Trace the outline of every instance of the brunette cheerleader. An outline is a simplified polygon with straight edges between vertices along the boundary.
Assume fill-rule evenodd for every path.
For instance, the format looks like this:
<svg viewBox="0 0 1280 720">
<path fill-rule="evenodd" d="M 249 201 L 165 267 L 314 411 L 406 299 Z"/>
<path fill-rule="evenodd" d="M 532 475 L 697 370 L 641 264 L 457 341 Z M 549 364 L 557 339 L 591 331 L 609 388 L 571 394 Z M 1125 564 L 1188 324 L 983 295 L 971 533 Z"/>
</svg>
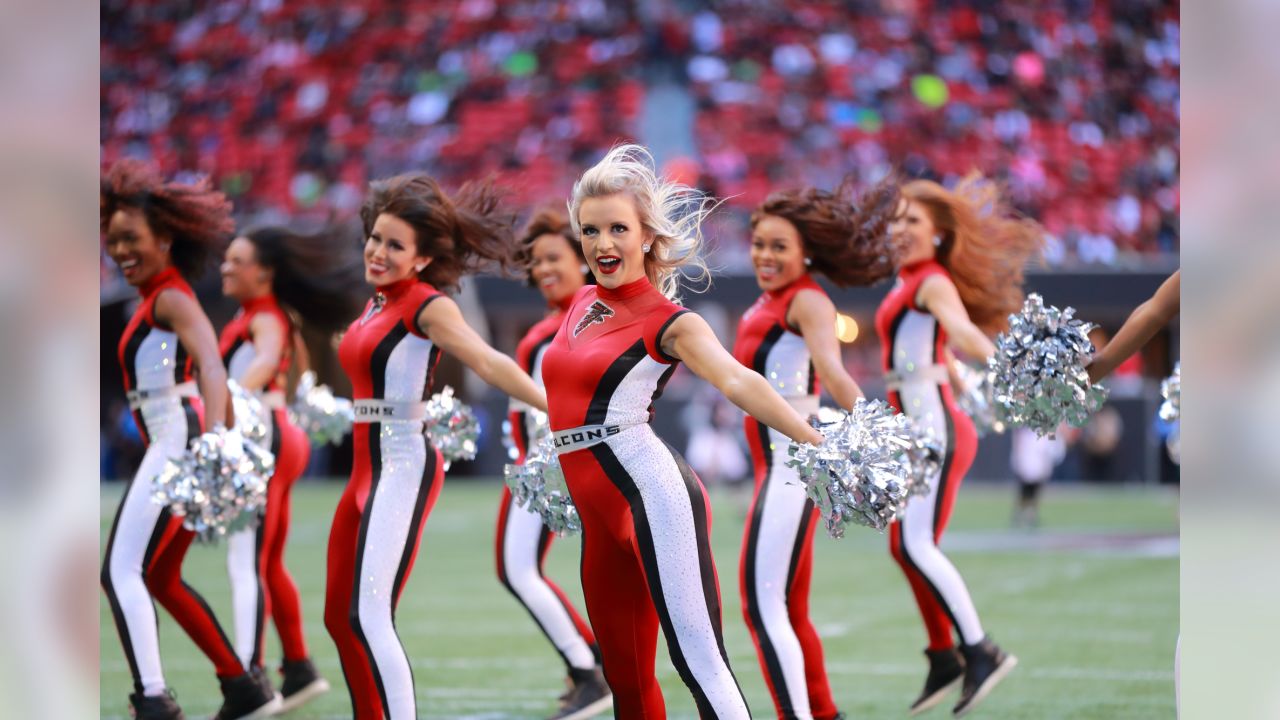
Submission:
<svg viewBox="0 0 1280 720">
<path fill-rule="evenodd" d="M 335 333 L 355 318 L 364 300 L 353 292 L 360 280 L 360 260 L 355 250 L 337 234 L 302 235 L 283 228 L 268 227 L 246 233 L 229 244 L 221 269 L 223 293 L 241 303 L 241 309 L 220 334 L 220 351 L 231 378 L 247 391 L 258 395 L 266 413 L 267 436 L 263 441 L 275 455 L 275 469 L 268 486 L 267 501 L 258 525 L 228 537 L 228 572 L 231 579 L 237 653 L 245 666 L 262 669 L 266 618 L 272 618 L 282 644 L 282 711 L 292 710 L 330 689 L 326 680 L 318 674 L 307 652 L 299 592 L 283 560 L 290 519 L 291 487 L 305 469 L 311 448 L 305 433 L 289 420 L 285 402 L 287 377 L 295 359 L 296 317 L 313 329 Z"/>
<path fill-rule="evenodd" d="M 181 566 L 194 535 L 169 510 L 153 501 L 151 483 L 171 457 L 180 456 L 205 427 L 224 427 L 228 397 L 226 379 L 214 330 L 187 281 L 210 265 L 234 229 L 229 200 L 203 183 L 191 185 L 165 182 L 154 170 L 135 160 L 118 162 L 101 181 L 100 216 L 108 254 L 119 267 L 126 281 L 140 290 L 141 300 L 121 338 L 118 351 L 130 407 L 148 449 L 120 504 L 107 541 L 101 579 L 135 684 L 129 701 L 135 718 L 171 720 L 184 717 L 162 674 L 154 601 L 158 600 L 213 663 L 225 700 L 215 720 L 265 717 L 279 710 L 281 701 L 264 674 L 246 669 L 206 601 L 182 579 Z"/>
<path fill-rule="evenodd" d="M 456 303 L 441 291 L 456 284 L 461 275 L 494 261 L 505 262 L 510 253 L 512 216 L 501 210 L 494 190 L 488 183 L 468 184 L 455 194 L 446 194 L 431 177 L 411 173 L 372 183 L 361 212 L 367 239 L 364 246 L 365 279 L 376 291 L 358 319 L 347 329 L 339 347 L 339 360 L 352 382 L 355 414 L 353 471 L 336 511 L 329 542 L 325 621 L 338 649 L 356 720 L 413 720 L 418 713 L 411 665 L 394 627 L 395 607 L 413 566 L 423 526 L 443 482 L 442 459 L 423 434 L 423 419 L 433 371 L 442 351 L 452 353 L 487 382 L 531 406 L 545 411 L 545 395 L 514 361 L 493 349 L 466 323 Z"/>
</svg>

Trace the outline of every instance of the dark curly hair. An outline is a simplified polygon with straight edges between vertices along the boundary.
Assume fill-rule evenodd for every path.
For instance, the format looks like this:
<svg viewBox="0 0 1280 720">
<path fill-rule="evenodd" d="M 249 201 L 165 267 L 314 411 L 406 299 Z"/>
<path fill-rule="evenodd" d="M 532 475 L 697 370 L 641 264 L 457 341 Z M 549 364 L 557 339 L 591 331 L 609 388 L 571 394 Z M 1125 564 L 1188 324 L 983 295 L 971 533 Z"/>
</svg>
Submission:
<svg viewBox="0 0 1280 720">
<path fill-rule="evenodd" d="M 212 265 L 234 233 L 231 202 L 220 192 L 213 190 L 205 180 L 192 184 L 166 182 L 154 167 L 135 159 L 125 159 L 116 162 L 100 180 L 100 230 L 105 233 L 112 217 L 121 209 L 135 209 L 142 213 L 152 233 L 170 240 L 172 244 L 170 252 L 172 264 L 184 277 L 195 278 Z"/>
<path fill-rule="evenodd" d="M 312 234 L 299 233 L 283 227 L 262 227 L 241 235 L 254 246 L 255 258 L 259 264 L 274 271 L 272 289 L 278 300 L 300 317 L 305 325 L 324 332 L 335 332 L 343 329 L 358 316 L 367 298 L 363 277 L 363 267 L 359 250 L 349 242 L 351 228 L 331 228 Z"/>
<path fill-rule="evenodd" d="M 778 191 L 771 194 L 753 212 L 750 219 L 752 229 L 763 217 L 772 215 L 788 220 L 798 231 L 807 257 L 812 261 L 810 271 L 824 275 L 840 287 L 872 285 L 893 275 L 902 251 L 901 243 L 890 235 L 889 226 L 899 213 L 900 189 L 896 178 L 882 180 L 854 201 L 852 178 L 847 177 L 834 192 L 808 187 Z"/>
<path fill-rule="evenodd" d="M 454 289 L 462 275 L 494 267 L 506 270 L 510 265 L 515 215 L 501 207 L 502 194 L 490 180 L 466 183 L 453 196 L 447 195 L 435 180 L 423 173 L 410 173 L 372 182 L 360 213 L 366 236 L 370 233 L 378 216 L 385 213 L 400 219 L 413 227 L 418 255 L 434 259 L 419 275 L 420 279 L 442 290 Z"/>
<path fill-rule="evenodd" d="M 549 206 L 535 212 L 523 229 L 515 244 L 510 263 L 516 267 L 524 269 L 526 284 L 531 287 L 536 286 L 532 273 L 532 254 L 534 245 L 537 239 L 544 235 L 559 235 L 565 239 L 579 260 L 585 263 L 585 258 L 581 245 L 574 235 L 566 213 L 562 210 Z M 585 281 L 593 282 L 593 277 L 589 270 L 585 273 Z"/>
</svg>

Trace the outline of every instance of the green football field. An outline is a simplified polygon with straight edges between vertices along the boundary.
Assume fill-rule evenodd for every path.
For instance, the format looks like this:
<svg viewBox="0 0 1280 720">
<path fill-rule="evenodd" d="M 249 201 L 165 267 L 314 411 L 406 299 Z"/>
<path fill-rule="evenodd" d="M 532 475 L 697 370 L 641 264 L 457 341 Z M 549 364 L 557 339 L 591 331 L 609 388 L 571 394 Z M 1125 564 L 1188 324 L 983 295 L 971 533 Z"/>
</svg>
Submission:
<svg viewBox="0 0 1280 720">
<path fill-rule="evenodd" d="M 1107 490 L 1052 485 L 1046 493 L 1038 532 L 1009 530 L 1012 488 L 975 485 L 962 490 L 944 545 L 965 577 L 989 634 L 1021 660 L 1012 676 L 971 716 L 976 718 L 1149 720 L 1174 717 L 1173 657 L 1178 625 L 1177 495 L 1165 489 Z M 492 535 L 500 486 L 495 482 L 456 480 L 447 484 L 425 529 L 422 550 L 399 607 L 397 627 L 414 666 L 422 718 L 542 718 L 550 714 L 563 687 L 563 665 L 535 625 L 495 579 Z M 824 639 L 828 671 L 838 703 L 850 718 L 899 718 L 917 692 L 924 678 L 924 633 L 906 583 L 885 551 L 884 536 L 855 527 L 844 540 L 834 541 L 819 530 L 810 611 Z M 328 527 L 341 484 L 305 481 L 296 488 L 288 564 L 302 592 L 310 651 L 334 690 L 289 718 L 350 718 L 348 698 L 335 651 L 322 624 L 325 549 Z M 725 637 L 730 659 L 755 717 L 770 717 L 773 709 L 740 610 L 737 575 L 739 545 L 748 497 L 732 489 L 712 488 L 714 548 L 725 606 Z M 190 719 L 206 717 L 216 711 L 220 698 L 210 664 L 166 614 L 159 612 L 165 673 Z M 101 717 L 126 718 L 131 681 L 105 598 L 101 601 Z M 184 577 L 207 597 L 231 633 L 224 546 L 195 546 L 188 555 Z M 548 557 L 547 570 L 578 603 L 577 539 L 559 539 Z M 661 647 L 657 669 L 671 718 L 696 717 L 690 697 Z M 104 543 L 123 484 L 104 485 L 101 526 Z M 279 663 L 279 641 L 271 634 L 267 650 L 270 666 Z M 950 702 L 921 717 L 948 718 Z"/>
</svg>

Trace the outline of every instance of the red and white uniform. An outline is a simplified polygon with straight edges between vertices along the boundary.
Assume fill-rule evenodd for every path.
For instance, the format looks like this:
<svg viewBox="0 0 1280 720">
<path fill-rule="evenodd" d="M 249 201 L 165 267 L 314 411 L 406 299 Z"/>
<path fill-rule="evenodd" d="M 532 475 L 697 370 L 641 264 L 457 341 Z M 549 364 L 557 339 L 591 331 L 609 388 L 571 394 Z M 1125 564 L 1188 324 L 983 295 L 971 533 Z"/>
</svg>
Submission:
<svg viewBox="0 0 1280 720">
<path fill-rule="evenodd" d="M 598 663 L 593 632 L 560 588 L 544 576 L 543 564 L 555 535 L 543 524 L 539 515 L 513 502 L 510 490 L 504 486 L 498 516 L 496 542 L 496 566 L 499 579 L 530 615 L 561 656 L 568 668 L 591 669 Z M 517 345 L 516 362 L 540 387 L 544 386 L 542 368 L 543 355 L 562 323 L 566 304 L 533 326 Z M 535 430 L 533 418 L 527 407 L 513 399 L 509 418 L 513 440 L 519 452 L 518 463 L 523 463 Z"/>
<path fill-rule="evenodd" d="M 417 717 L 413 677 L 409 660 L 394 627 L 394 610 L 413 565 L 423 526 L 443 484 L 443 464 L 439 452 L 427 442 L 420 416 L 411 414 L 426 399 L 440 351 L 418 328 L 417 319 L 424 307 L 443 295 L 429 284 L 411 278 L 382 288 L 346 332 L 339 346 L 339 359 L 352 384 L 357 416 L 353 431 L 354 453 L 352 475 L 337 507 L 329 542 L 325 624 L 337 645 L 356 720 L 411 720 Z"/>
<path fill-rule="evenodd" d="M 709 541 L 711 514 L 705 489 L 680 455 L 655 434 L 649 424 L 655 402 L 678 362 L 661 350 L 661 336 L 684 309 L 666 299 L 643 277 L 617 289 L 589 285 L 577 293 L 542 361 L 553 437 L 560 449 L 560 463 L 583 524 L 582 582 L 588 613 L 599 643 L 604 673 L 614 694 L 616 718 L 663 718 L 665 710 L 654 667 L 658 629 L 661 625 L 673 663 L 705 718 L 749 718 L 746 701 L 730 668 L 723 642 L 719 589 Z"/>
<path fill-rule="evenodd" d="M 285 659 L 291 662 L 308 658 L 302 624 L 301 605 L 298 590 L 284 563 L 284 550 L 290 518 L 290 497 L 293 484 L 305 469 L 311 447 L 305 433 L 289 420 L 283 397 L 285 379 L 291 360 L 292 322 L 272 295 L 244 301 L 241 309 L 224 328 L 220 336 L 220 352 L 231 379 L 240 383 L 257 353 L 250 328 L 254 319 L 263 313 L 276 318 L 283 331 L 284 344 L 277 373 L 266 386 L 260 398 L 269 416 L 266 420 L 267 436 L 263 442 L 275 455 L 275 470 L 268 485 L 267 501 L 258 526 L 232 534 L 228 539 L 228 573 L 231 581 L 236 650 L 245 666 L 262 666 L 266 618 L 271 616 L 280 637 Z"/>
<path fill-rule="evenodd" d="M 745 429 L 754 468 L 755 492 L 745 527 L 740 567 L 740 587 L 744 614 L 779 718 L 792 720 L 833 719 L 837 713 L 824 666 L 821 641 L 808 615 L 808 597 L 812 571 L 813 539 L 817 511 L 794 470 L 786 465 L 789 438 L 747 415 Z M 772 387 L 804 415 L 817 413 L 819 389 L 809 351 L 800 333 L 785 320 L 793 299 L 802 289 L 826 293 L 807 273 L 784 288 L 763 294 L 742 316 L 735 339 L 734 357 L 766 378 Z"/>
<path fill-rule="evenodd" d="M 876 311 L 876 326 L 883 350 L 882 358 L 889 385 L 888 400 L 895 408 L 911 417 L 918 425 L 930 429 L 945 450 L 939 476 L 931 479 L 929 496 L 912 498 L 901 519 L 890 527 L 890 547 L 893 555 L 908 578 L 928 632 L 931 651 L 954 647 L 953 627 L 966 645 L 982 641 L 984 633 L 969 592 L 957 569 L 938 547 L 961 482 L 976 455 L 977 435 L 971 419 L 957 406 L 945 371 L 947 334 L 932 314 L 916 306 L 922 282 L 933 274 L 949 277 L 947 270 L 934 260 L 903 267 L 895 285 Z"/>
<path fill-rule="evenodd" d="M 152 500 L 152 481 L 170 458 L 182 455 L 191 439 L 202 433 L 203 409 L 192 374 L 192 364 L 174 330 L 159 323 L 154 315 L 155 303 L 161 292 L 180 292 L 194 298 L 193 290 L 173 267 L 160 272 L 141 289 L 142 300 L 125 329 L 118 346 L 118 356 L 133 414 L 147 449 L 138 470 L 126 489 L 107 541 L 101 579 L 138 693 L 160 695 L 166 688 L 161 666 L 154 601 L 159 601 L 214 664 L 219 677 L 235 677 L 245 672 L 232 646 L 206 601 L 181 578 L 181 564 L 195 534 L 182 527 L 181 520 Z"/>
</svg>

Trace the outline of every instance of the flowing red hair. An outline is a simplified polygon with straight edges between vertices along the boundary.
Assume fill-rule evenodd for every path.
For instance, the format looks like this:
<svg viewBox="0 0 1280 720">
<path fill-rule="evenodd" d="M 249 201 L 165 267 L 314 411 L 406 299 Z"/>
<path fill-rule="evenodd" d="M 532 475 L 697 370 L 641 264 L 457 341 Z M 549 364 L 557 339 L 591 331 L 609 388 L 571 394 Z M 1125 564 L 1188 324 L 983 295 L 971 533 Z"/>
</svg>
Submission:
<svg viewBox="0 0 1280 720">
<path fill-rule="evenodd" d="M 1019 311 L 1023 302 L 1024 269 L 1028 262 L 1039 257 L 1044 244 L 1044 230 L 1038 223 L 1019 214 L 1011 208 L 995 183 L 974 172 L 966 176 L 951 190 L 929 180 L 915 180 L 902 185 L 902 196 L 910 202 L 918 203 L 929 215 L 941 240 L 937 250 L 937 261 L 947 268 L 973 323 L 988 333 L 995 333 L 1008 328 L 1007 315 Z"/>
</svg>

